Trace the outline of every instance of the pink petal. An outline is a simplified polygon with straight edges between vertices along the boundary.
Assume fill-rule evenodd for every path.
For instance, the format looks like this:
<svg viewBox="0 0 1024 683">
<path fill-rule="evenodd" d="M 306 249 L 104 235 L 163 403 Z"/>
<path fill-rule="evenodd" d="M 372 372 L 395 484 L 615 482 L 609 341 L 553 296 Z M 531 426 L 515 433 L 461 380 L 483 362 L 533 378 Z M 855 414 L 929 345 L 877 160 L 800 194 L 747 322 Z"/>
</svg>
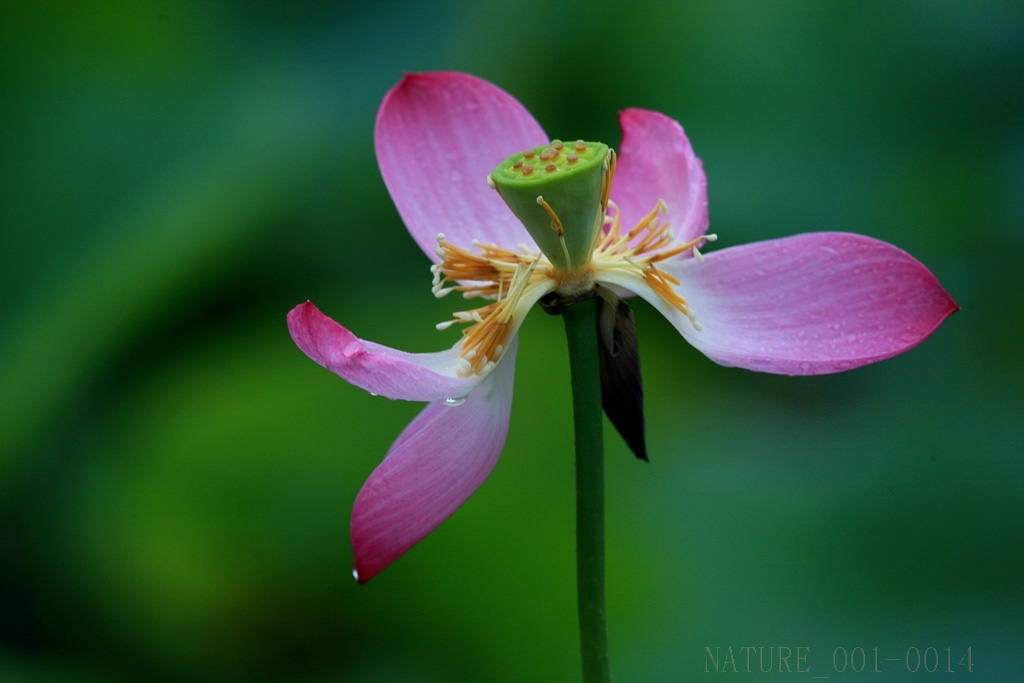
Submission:
<svg viewBox="0 0 1024 683">
<path fill-rule="evenodd" d="M 729 248 L 707 254 L 703 263 L 681 258 L 665 266 L 682 281 L 677 290 L 689 301 L 703 329 L 697 333 L 682 314 L 667 312 L 675 325 L 700 351 L 721 364 L 780 374 L 801 375 L 833 373 L 884 359 L 911 349 L 933 333 L 946 318 L 959 309 L 928 268 L 902 250 L 872 238 L 846 233 L 812 233 Z"/>
<path fill-rule="evenodd" d="M 405 429 L 392 446 L 386 458 L 374 471 L 356 498 L 351 521 L 351 534 L 355 555 L 355 576 L 362 584 L 368 581 L 426 536 L 458 509 L 489 475 L 498 459 L 508 433 L 513 387 L 516 344 L 514 340 L 507 355 L 497 367 L 462 404 L 454 407 L 431 403 Z"/>
<path fill-rule="evenodd" d="M 320 311 L 309 301 L 294 308 L 287 316 L 289 330 L 294 341 L 307 356 L 352 384 L 373 394 L 395 399 L 418 401 L 441 401 L 467 396 L 482 380 L 481 376 L 458 377 L 456 372 L 459 365 L 458 346 L 439 353 L 411 354 L 360 339 Z"/>
<path fill-rule="evenodd" d="M 640 109 L 628 109 L 619 114 L 623 135 L 611 197 L 621 211 L 622 227 L 627 230 L 633 227 L 654 208 L 658 199 L 664 199 L 668 207 L 668 218 L 678 241 L 688 242 L 704 234 L 708 226 L 708 215 L 706 179 L 701 160 L 695 156 L 691 145 L 679 123 L 661 113 Z"/>
<path fill-rule="evenodd" d="M 385 97 L 377 117 L 375 139 L 378 162 L 386 185 L 410 234 L 432 261 L 438 261 L 435 251 L 437 233 L 443 233 L 451 243 L 468 247 L 473 239 L 513 249 L 520 243 L 535 247 L 532 239 L 498 194 L 487 185 L 486 178 L 502 160 L 527 148 L 546 144 L 548 137 L 528 111 L 508 93 L 481 79 L 460 73 L 438 72 L 406 75 Z"/>
</svg>

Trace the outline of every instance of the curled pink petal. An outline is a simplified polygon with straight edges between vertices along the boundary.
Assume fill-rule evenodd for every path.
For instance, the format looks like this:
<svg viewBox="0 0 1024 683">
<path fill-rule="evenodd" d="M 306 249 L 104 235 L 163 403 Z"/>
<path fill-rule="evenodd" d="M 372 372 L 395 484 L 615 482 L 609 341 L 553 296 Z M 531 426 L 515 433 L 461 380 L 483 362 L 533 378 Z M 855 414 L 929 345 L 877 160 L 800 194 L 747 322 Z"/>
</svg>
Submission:
<svg viewBox="0 0 1024 683">
<path fill-rule="evenodd" d="M 664 267 L 682 281 L 677 289 L 690 303 L 702 330 L 696 331 L 684 315 L 660 307 L 693 345 L 718 363 L 760 371 L 793 375 L 825 374 L 849 369 L 897 355 L 921 343 L 958 307 L 932 273 L 913 257 L 892 245 L 864 236 L 842 233 L 810 233 L 787 238 L 748 244 L 706 254 L 703 264 L 693 259 L 678 259 Z"/>
<path fill-rule="evenodd" d="M 688 242 L 704 234 L 708 227 L 708 208 L 706 178 L 701 160 L 695 155 L 691 145 L 679 123 L 661 113 L 640 109 L 628 109 L 619 114 L 623 135 L 611 197 L 621 211 L 622 227 L 627 230 L 633 227 L 654 208 L 659 199 L 664 199 L 668 208 L 668 219 L 679 242 Z"/>
<path fill-rule="evenodd" d="M 514 365 L 517 344 L 514 342 L 494 371 L 458 406 L 431 403 L 411 422 L 394 443 L 384 461 L 375 469 L 356 498 L 351 521 L 351 534 L 355 557 L 355 576 L 360 583 L 365 583 L 430 533 L 461 506 L 489 475 L 497 461 L 508 433 L 513 389 Z"/>
<path fill-rule="evenodd" d="M 443 401 L 449 398 L 462 398 L 471 392 L 482 380 L 481 376 L 458 377 L 457 371 L 460 361 L 457 346 L 442 352 L 418 354 L 407 353 L 357 338 L 348 330 L 325 315 L 309 301 L 290 310 L 287 318 L 289 330 L 294 341 L 304 353 L 316 362 L 351 383 L 373 394 L 395 399 L 418 401 Z"/>
<path fill-rule="evenodd" d="M 386 96 L 378 114 L 375 131 L 376 155 L 386 186 L 411 236 L 434 263 L 439 260 L 435 252 L 436 236 L 442 232 L 451 243 L 469 246 L 474 239 L 514 249 L 520 243 L 535 247 L 532 238 L 485 179 L 507 156 L 549 142 L 538 122 L 516 99 L 493 84 L 469 75 L 449 71 L 406 75 Z"/>
</svg>

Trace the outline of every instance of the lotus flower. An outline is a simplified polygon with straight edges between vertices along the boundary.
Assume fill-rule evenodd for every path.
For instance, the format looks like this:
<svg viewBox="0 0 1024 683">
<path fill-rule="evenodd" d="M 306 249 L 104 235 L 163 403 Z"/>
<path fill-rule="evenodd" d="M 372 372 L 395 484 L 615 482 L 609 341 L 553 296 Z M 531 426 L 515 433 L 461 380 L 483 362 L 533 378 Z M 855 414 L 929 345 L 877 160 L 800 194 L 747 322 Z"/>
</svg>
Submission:
<svg viewBox="0 0 1024 683">
<path fill-rule="evenodd" d="M 488 180 L 496 164 L 519 150 L 572 151 L 573 145 L 550 140 L 528 111 L 510 95 L 486 81 L 457 72 L 406 75 L 385 97 L 376 121 L 375 144 L 383 179 L 410 234 L 432 262 L 433 291 L 438 297 L 456 291 L 485 305 L 456 313 L 438 328 L 464 324 L 463 336 L 447 351 L 409 354 L 358 338 L 307 301 L 288 313 L 288 327 L 295 342 L 311 359 L 371 394 L 429 403 L 399 436 L 355 500 L 351 523 L 356 579 L 365 583 L 441 524 L 478 488 L 496 464 L 509 429 L 518 329 L 527 312 L 545 295 L 603 285 L 623 295 L 637 294 L 659 310 L 689 343 L 718 364 L 791 375 L 829 374 L 885 359 L 914 347 L 928 337 L 958 307 L 928 269 L 901 249 L 868 237 L 843 233 L 813 233 L 721 249 L 702 255 L 699 248 L 709 240 L 705 173 L 679 123 L 660 113 L 632 108 L 619 114 L 623 135 L 619 156 L 607 155 L 600 221 L 586 262 L 568 269 L 560 254 L 545 253 Z"/>
</svg>

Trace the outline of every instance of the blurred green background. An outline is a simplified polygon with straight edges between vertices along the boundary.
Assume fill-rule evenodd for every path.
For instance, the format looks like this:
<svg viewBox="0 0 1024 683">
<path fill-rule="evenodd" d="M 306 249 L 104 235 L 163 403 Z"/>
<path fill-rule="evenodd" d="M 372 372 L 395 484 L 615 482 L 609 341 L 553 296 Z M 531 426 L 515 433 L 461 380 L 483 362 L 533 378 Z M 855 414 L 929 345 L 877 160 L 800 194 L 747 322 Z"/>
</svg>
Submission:
<svg viewBox="0 0 1024 683">
<path fill-rule="evenodd" d="M 537 313 L 524 325 L 511 431 L 501 462 L 481 490 L 431 537 L 365 587 L 352 581 L 348 518 L 357 490 L 419 406 L 370 397 L 308 361 L 289 340 L 283 316 L 307 297 L 363 337 L 413 351 L 440 350 L 458 337 L 432 329 L 453 305 L 430 296 L 428 262 L 406 234 L 376 170 L 371 131 L 380 99 L 405 71 L 460 69 L 489 79 L 521 99 L 552 136 L 620 142 L 616 113 L 630 105 L 658 109 L 682 121 L 708 172 L 712 228 L 724 246 L 814 230 L 859 231 L 900 245 L 932 268 L 963 309 L 919 348 L 885 363 L 834 376 L 790 379 L 718 367 L 693 350 L 645 303 L 635 305 L 647 388 L 650 464 L 636 462 L 608 429 L 609 603 L 612 665 L 618 681 L 670 682 L 714 677 L 707 653 L 732 649 L 743 672 L 742 647 L 808 647 L 810 674 L 838 680 L 905 680 L 916 650 L 948 658 L 928 680 L 1015 681 L 1024 667 L 1024 353 L 1024 296 L 1024 5 L 1009 0 L 638 2 L 564 0 L 343 2 L 122 0 L 107 2 L 5 2 L 0 26 L 0 681 L 571 681 L 579 679 L 575 624 L 570 406 L 562 321 Z M 835 671 L 833 653 L 877 648 L 884 676 Z M 796 674 L 760 673 L 756 658 L 743 680 L 793 680 Z M 973 673 L 958 665 L 970 647 Z"/>
</svg>

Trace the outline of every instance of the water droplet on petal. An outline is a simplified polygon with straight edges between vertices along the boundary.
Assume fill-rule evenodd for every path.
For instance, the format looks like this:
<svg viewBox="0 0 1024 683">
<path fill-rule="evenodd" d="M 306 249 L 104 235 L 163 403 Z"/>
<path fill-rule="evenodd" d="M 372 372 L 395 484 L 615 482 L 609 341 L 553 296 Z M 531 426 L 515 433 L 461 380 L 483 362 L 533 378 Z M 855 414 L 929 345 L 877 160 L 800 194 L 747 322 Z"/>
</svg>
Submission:
<svg viewBox="0 0 1024 683">
<path fill-rule="evenodd" d="M 465 402 L 465 398 L 454 398 L 450 397 L 443 400 L 444 405 L 451 407 L 455 407 L 460 405 Z"/>
</svg>

